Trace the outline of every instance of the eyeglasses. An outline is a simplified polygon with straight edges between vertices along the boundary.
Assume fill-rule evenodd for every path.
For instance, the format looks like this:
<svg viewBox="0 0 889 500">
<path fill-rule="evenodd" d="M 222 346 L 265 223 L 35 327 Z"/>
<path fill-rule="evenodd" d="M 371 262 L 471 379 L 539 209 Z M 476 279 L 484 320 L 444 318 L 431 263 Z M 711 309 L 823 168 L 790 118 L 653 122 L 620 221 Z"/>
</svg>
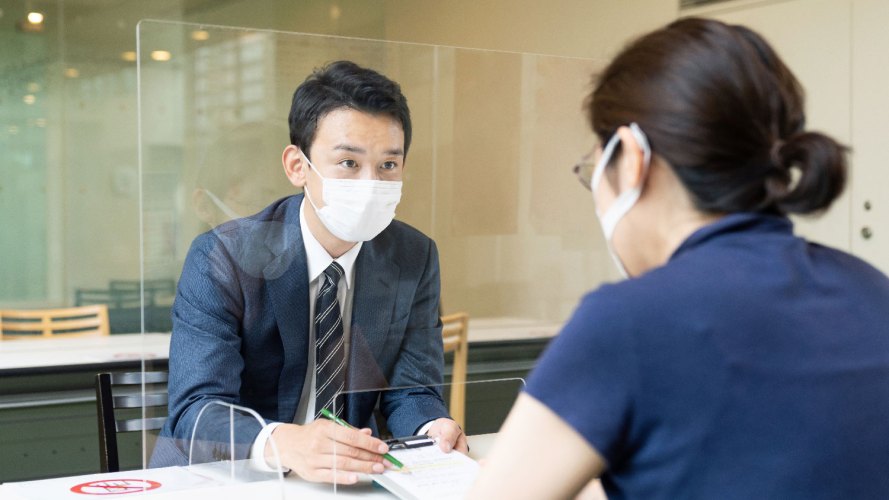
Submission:
<svg viewBox="0 0 889 500">
<path fill-rule="evenodd" d="M 588 190 L 592 190 L 591 184 L 594 171 L 596 164 L 594 160 L 596 148 L 594 147 L 591 151 L 584 155 L 572 168 L 573 173 L 575 174 L 579 182 Z"/>
<path fill-rule="evenodd" d="M 579 162 L 574 165 L 572 169 L 581 184 L 587 189 L 592 191 L 592 184 L 595 178 L 601 176 L 604 168 L 604 164 L 600 166 L 597 164 L 600 162 L 608 162 L 620 141 L 620 137 L 617 133 L 613 133 L 608 141 L 604 146 L 598 162 L 593 161 L 597 147 L 582 157 Z M 628 126 L 643 154 L 643 168 L 648 169 L 651 158 L 651 149 L 646 136 L 639 126 L 634 122 Z M 595 170 L 598 165 L 599 170 Z"/>
</svg>

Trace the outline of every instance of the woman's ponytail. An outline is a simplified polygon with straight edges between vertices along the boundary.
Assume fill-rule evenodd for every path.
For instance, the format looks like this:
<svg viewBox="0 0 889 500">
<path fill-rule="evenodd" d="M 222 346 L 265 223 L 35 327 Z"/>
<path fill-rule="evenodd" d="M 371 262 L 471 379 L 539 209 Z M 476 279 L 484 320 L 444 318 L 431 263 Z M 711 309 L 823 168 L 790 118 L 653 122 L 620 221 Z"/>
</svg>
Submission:
<svg viewBox="0 0 889 500">
<path fill-rule="evenodd" d="M 825 210 L 842 192 L 845 185 L 847 174 L 846 147 L 824 134 L 816 132 L 804 132 L 792 136 L 785 141 L 777 143 L 778 148 L 774 148 L 773 160 L 778 162 L 777 166 L 787 173 L 786 178 L 787 182 L 782 186 L 772 177 L 767 182 L 767 189 L 774 206 L 784 213 L 809 214 Z"/>
</svg>

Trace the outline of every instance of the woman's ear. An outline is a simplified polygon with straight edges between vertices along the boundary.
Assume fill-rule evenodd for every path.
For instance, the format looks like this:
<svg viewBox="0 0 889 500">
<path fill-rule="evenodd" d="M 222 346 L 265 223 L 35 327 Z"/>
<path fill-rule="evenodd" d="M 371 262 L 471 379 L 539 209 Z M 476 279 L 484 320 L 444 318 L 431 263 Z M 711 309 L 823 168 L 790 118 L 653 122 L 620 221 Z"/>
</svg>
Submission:
<svg viewBox="0 0 889 500">
<path fill-rule="evenodd" d="M 282 163 L 286 176 L 293 186 L 300 188 L 304 188 L 306 181 L 306 176 L 308 165 L 299 148 L 294 145 L 288 145 L 284 150 L 282 156 Z"/>
<path fill-rule="evenodd" d="M 620 192 L 635 188 L 641 188 L 645 178 L 645 164 L 644 152 L 636 137 L 628 126 L 622 126 L 617 130 L 621 143 L 621 154 L 618 163 L 619 174 L 618 176 Z"/>
</svg>

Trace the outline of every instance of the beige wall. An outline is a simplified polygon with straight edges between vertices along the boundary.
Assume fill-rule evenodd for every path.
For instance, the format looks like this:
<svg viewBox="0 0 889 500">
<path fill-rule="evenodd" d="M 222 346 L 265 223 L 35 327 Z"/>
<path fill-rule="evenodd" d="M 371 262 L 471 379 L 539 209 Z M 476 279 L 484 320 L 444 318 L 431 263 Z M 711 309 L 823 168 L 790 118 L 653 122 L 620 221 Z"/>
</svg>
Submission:
<svg viewBox="0 0 889 500">
<path fill-rule="evenodd" d="M 443 96 L 441 109 L 453 109 L 453 123 L 443 116 L 437 132 L 439 152 L 436 178 L 436 213 L 430 233 L 437 240 L 442 258 L 443 302 L 445 311 L 467 310 L 475 317 L 507 317 L 559 322 L 568 316 L 581 295 L 602 281 L 617 278 L 598 229 L 589 193 L 579 186 L 568 169 L 593 143 L 581 113 L 581 103 L 589 89 L 590 75 L 631 37 L 668 22 L 677 16 L 677 6 L 671 2 L 642 0 L 620 2 L 560 1 L 555 2 L 386 0 L 386 38 L 394 40 L 505 51 L 564 56 L 568 59 L 465 52 L 451 62 L 454 73 L 451 99 Z"/>
<path fill-rule="evenodd" d="M 877 265 L 885 272 L 889 273 L 889 200 L 885 194 L 889 183 L 889 151 L 886 138 L 887 116 L 889 109 L 889 65 L 885 64 L 889 57 L 889 2 L 882 0 L 854 0 L 851 5 L 853 31 L 852 35 L 851 108 L 851 123 L 854 166 L 851 182 L 851 248 L 854 253 Z M 864 237 L 868 230 L 873 234 L 870 238 Z"/>
<path fill-rule="evenodd" d="M 394 40 L 457 46 L 598 59 L 609 57 L 631 37 L 662 25 L 675 18 L 678 12 L 678 1 L 658 0 L 557 0 L 553 1 L 477 0 L 385 0 L 386 14 L 386 38 Z"/>
</svg>

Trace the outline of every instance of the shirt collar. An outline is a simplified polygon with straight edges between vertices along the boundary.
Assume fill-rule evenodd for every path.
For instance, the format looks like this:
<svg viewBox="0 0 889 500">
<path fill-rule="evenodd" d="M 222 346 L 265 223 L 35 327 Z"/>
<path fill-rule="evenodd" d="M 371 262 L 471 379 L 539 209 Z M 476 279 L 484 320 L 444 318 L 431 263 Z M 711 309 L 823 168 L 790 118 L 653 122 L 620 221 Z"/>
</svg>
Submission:
<svg viewBox="0 0 889 500">
<path fill-rule="evenodd" d="M 690 235 L 673 253 L 670 260 L 689 250 L 707 243 L 711 240 L 732 233 L 760 234 L 773 233 L 793 234 L 793 225 L 789 218 L 783 215 L 751 212 L 740 212 L 729 214 L 699 229 Z"/>
<path fill-rule="evenodd" d="M 306 255 L 309 279 L 310 283 L 318 278 L 331 263 L 335 261 L 343 267 L 347 289 L 351 289 L 354 276 L 354 266 L 363 242 L 358 242 L 349 250 L 341 256 L 335 259 L 331 257 L 310 231 L 304 215 L 305 205 L 305 199 L 303 199 L 300 209 L 300 226 Z"/>
</svg>

